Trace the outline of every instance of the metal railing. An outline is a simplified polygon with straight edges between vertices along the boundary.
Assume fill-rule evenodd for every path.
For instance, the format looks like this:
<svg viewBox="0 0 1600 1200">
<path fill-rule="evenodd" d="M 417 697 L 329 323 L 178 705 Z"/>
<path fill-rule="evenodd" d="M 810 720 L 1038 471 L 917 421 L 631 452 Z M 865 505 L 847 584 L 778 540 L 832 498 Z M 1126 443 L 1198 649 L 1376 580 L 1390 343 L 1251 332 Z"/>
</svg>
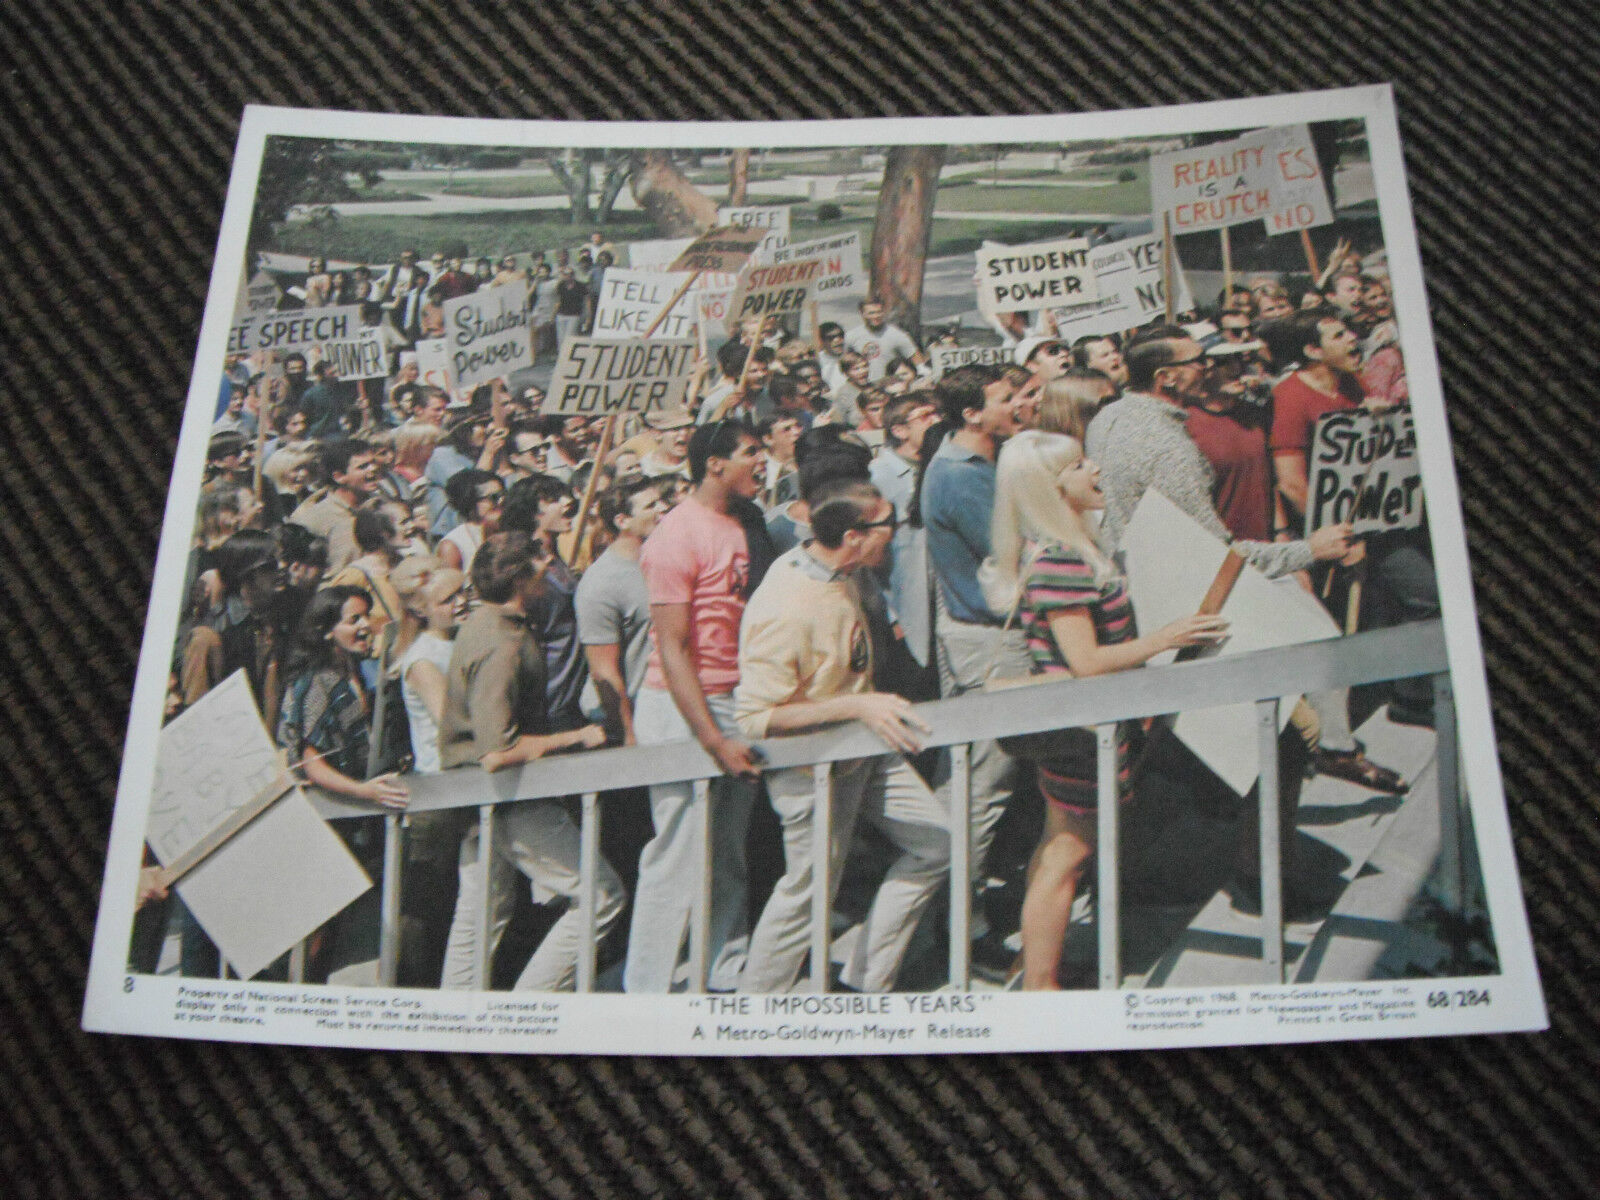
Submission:
<svg viewBox="0 0 1600 1200">
<path fill-rule="evenodd" d="M 1278 773 L 1278 704 L 1284 697 L 1416 676 L 1434 676 L 1438 716 L 1438 771 L 1448 887 L 1459 904 L 1465 896 L 1457 745 L 1442 624 L 1435 620 L 1276 649 L 940 700 L 916 706 L 931 729 L 924 745 L 950 748 L 951 875 L 970 882 L 973 870 L 968 761 L 970 744 L 1002 736 L 1076 727 L 1095 728 L 1098 750 L 1099 986 L 1112 989 L 1121 985 L 1117 847 L 1119 839 L 1117 722 L 1252 701 L 1256 707 L 1260 820 L 1263 962 L 1274 980 L 1283 981 L 1284 953 Z M 476 806 L 480 819 L 479 864 L 490 870 L 496 806 L 520 800 L 580 796 L 580 910 L 585 928 L 576 979 L 578 991 L 593 991 L 596 973 L 595 914 L 603 792 L 692 780 L 700 813 L 700 871 L 689 936 L 690 989 L 703 991 L 708 967 L 711 809 L 708 781 L 721 775 L 716 763 L 695 741 L 556 756 L 493 776 L 474 766 L 408 778 L 410 814 Z M 816 781 L 810 988 L 826 990 L 831 905 L 829 763 L 888 753 L 882 742 L 856 722 L 809 734 L 761 741 L 767 768 L 812 766 Z M 402 815 L 386 813 L 384 867 L 381 885 L 379 983 L 393 986 L 398 960 Z M 950 985 L 965 990 L 970 984 L 969 938 L 971 886 L 950 888 Z M 476 937 L 476 988 L 486 988 L 489 972 L 488 891 L 484 886 Z M 310 789 L 317 810 L 329 820 L 372 816 L 372 809 Z"/>
</svg>

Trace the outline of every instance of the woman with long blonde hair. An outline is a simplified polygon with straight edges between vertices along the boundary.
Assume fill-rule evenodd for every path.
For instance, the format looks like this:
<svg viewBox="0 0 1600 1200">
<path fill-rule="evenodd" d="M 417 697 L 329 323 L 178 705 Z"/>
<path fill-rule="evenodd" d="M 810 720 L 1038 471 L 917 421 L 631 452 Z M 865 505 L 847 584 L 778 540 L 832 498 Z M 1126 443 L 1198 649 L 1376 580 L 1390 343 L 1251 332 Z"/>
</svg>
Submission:
<svg viewBox="0 0 1600 1200">
<path fill-rule="evenodd" d="M 1138 636 L 1124 576 L 1094 542 L 1086 515 L 1104 506 L 1097 465 L 1085 458 L 1080 442 L 1065 435 L 1029 430 L 1009 438 L 999 455 L 991 545 L 1000 582 L 1009 586 L 1036 675 L 1091 676 L 1138 667 L 1165 650 L 1215 642 L 1225 635 L 1227 622 L 1219 616 L 1184 617 L 1147 636 Z M 1059 756 L 1037 764 L 1040 790 L 1048 802 L 1043 833 L 1031 863 L 1021 917 L 1023 987 L 1027 990 L 1054 990 L 1060 987 L 1057 975 L 1073 899 L 1096 842 L 1097 758 L 1094 736 L 1086 730 L 1072 730 Z M 1135 754 L 1138 726 L 1125 722 L 1118 734 L 1125 783 Z"/>
</svg>

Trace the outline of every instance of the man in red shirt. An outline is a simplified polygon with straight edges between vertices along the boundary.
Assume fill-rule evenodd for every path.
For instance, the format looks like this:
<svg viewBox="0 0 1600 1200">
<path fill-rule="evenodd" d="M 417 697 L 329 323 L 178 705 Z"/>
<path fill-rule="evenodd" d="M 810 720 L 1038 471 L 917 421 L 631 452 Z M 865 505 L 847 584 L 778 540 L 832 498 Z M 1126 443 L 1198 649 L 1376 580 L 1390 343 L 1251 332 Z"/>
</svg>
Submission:
<svg viewBox="0 0 1600 1200">
<path fill-rule="evenodd" d="M 1309 450 L 1318 420 L 1327 412 L 1360 407 L 1365 397 L 1358 376 L 1361 365 L 1359 340 L 1337 309 L 1325 306 L 1305 310 L 1289 320 L 1290 340 L 1301 365 L 1274 388 L 1272 428 L 1270 440 L 1279 491 L 1287 509 L 1287 523 L 1294 535 L 1300 534 L 1307 499 Z M 1375 790 L 1396 794 L 1405 792 L 1408 786 L 1399 774 L 1368 759 L 1350 729 L 1347 688 L 1307 696 L 1321 721 L 1321 744 L 1313 751 L 1312 762 L 1318 772 Z"/>
<path fill-rule="evenodd" d="M 696 428 L 687 453 L 694 490 L 662 519 L 644 544 L 639 561 L 650 595 L 653 648 L 634 712 L 635 737 L 640 746 L 696 739 L 728 775 L 713 781 L 708 798 L 697 798 L 690 782 L 651 786 L 653 838 L 642 851 L 624 975 L 624 989 L 631 993 L 670 992 L 699 885 L 701 805 L 711 802 L 711 883 L 708 987 L 732 991 L 743 967 L 749 941 L 744 844 L 760 769 L 753 749 L 743 738 L 734 719 L 733 691 L 739 680 L 738 641 L 752 569 L 748 534 L 736 511 L 760 491 L 764 452 L 757 436 L 740 421 L 724 421 Z"/>
</svg>

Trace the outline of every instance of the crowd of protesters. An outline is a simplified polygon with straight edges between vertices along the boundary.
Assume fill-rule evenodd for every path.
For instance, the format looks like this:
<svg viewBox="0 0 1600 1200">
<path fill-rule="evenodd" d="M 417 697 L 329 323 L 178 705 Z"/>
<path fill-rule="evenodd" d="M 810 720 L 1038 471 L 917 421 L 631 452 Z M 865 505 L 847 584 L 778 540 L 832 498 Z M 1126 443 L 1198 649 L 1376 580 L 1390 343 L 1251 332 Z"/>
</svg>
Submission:
<svg viewBox="0 0 1600 1200">
<path fill-rule="evenodd" d="M 228 361 L 189 564 L 186 611 L 171 663 L 170 715 L 243 669 L 265 723 L 305 781 L 380 811 L 405 808 L 407 774 L 474 764 L 492 772 L 601 747 L 698 741 L 724 773 L 701 791 L 685 781 L 639 792 L 597 867 L 595 929 L 629 993 L 682 988 L 702 868 L 701 807 L 710 803 L 709 988 L 782 992 L 800 979 L 810 942 L 814 778 L 811 768 L 763 771 L 761 739 L 858 720 L 885 742 L 884 754 L 832 764 L 832 880 L 863 875 L 833 987 L 888 991 L 949 873 L 949 757 L 921 751 L 917 701 L 976 692 L 1010 676 L 1103 674 L 1228 636 L 1226 620 L 1198 615 L 1157 630 L 1136 629 L 1118 545 L 1142 493 L 1154 487 L 1269 576 L 1317 577 L 1368 558 L 1369 622 L 1427 618 L 1437 609 L 1426 534 L 1353 538 L 1348 524 L 1302 533 L 1308 441 L 1318 416 L 1336 408 L 1405 406 L 1408 398 L 1388 285 L 1380 267 L 1343 252 L 1319 280 L 1264 276 L 1223 292 L 1213 310 L 1118 334 L 1063 340 L 1050 313 L 1024 314 L 1002 327 L 1015 362 L 957 367 L 935 378 L 926 347 L 869 298 L 852 328 L 825 322 L 803 339 L 773 319 L 748 324 L 700 365 L 687 405 L 630 418 L 600 462 L 601 421 L 544 413 L 540 387 L 498 383 L 453 395 L 422 380 L 412 347 L 441 330 L 443 302 L 488 284 L 526 284 L 537 357 L 586 326 L 615 249 L 598 232 L 580 252 L 531 263 L 406 252 L 391 269 L 332 271 L 318 258 L 282 304 L 362 303 L 390 353 L 390 378 L 345 383 L 314 353 Z M 476 959 L 507 947 L 520 878 L 553 923 L 496 976 L 532 990 L 572 987 L 579 955 L 579 835 L 567 802 L 540 799 L 499 805 L 488 870 L 480 869 L 475 815 L 412 820 L 406 914 L 435 933 L 410 960 L 410 982 L 470 988 Z M 978 741 L 969 754 L 974 878 L 1005 872 L 989 859 L 1002 818 L 1026 807 L 1041 834 L 1023 859 L 1020 928 L 1003 926 L 975 887 L 978 963 L 1039 990 L 1084 983 L 1061 964 L 1070 913 L 1094 849 L 1096 790 L 1093 739 L 1034 758 Z M 1348 694 L 1308 696 L 1285 732 L 1280 802 L 1290 829 L 1308 769 L 1395 794 L 1408 786 L 1352 738 Z M 375 983 L 376 903 L 371 892 L 313 939 L 309 979 Z M 1243 805 L 1230 895 L 1241 912 L 1260 911 L 1252 801 Z M 382 870 L 380 820 L 334 824 L 375 880 Z M 1128 793 L 1162 739 L 1133 722 L 1120 737 Z M 1285 863 L 1290 919 L 1325 911 L 1332 896 Z M 216 951 L 183 913 L 183 972 L 216 973 Z M 1431 724 L 1425 684 L 1391 697 L 1392 719 Z M 751 859 L 771 860 L 759 895 Z M 484 909 L 490 946 L 474 944 Z"/>
</svg>

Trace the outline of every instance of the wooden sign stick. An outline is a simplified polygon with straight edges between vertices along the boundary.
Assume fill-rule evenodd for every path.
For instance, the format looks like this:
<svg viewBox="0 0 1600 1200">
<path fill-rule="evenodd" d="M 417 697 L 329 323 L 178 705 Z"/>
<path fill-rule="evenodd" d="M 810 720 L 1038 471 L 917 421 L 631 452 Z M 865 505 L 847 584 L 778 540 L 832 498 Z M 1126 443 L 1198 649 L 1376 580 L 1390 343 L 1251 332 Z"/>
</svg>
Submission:
<svg viewBox="0 0 1600 1200">
<path fill-rule="evenodd" d="M 596 492 L 596 486 L 602 464 L 611 447 L 616 423 L 616 413 L 607 415 L 574 523 L 572 546 L 572 561 L 577 562 L 585 537 L 587 516 Z M 702 272 L 697 270 L 676 290 L 643 333 L 642 338 L 647 340 L 656 332 L 676 305 L 701 277 Z"/>
<path fill-rule="evenodd" d="M 1170 213 L 1163 212 L 1163 284 L 1165 296 L 1165 320 L 1168 325 L 1174 324 L 1175 314 L 1175 285 L 1174 252 Z"/>
<path fill-rule="evenodd" d="M 1225 309 L 1231 300 L 1233 285 L 1233 269 L 1232 265 L 1230 232 L 1228 226 L 1223 226 L 1219 231 L 1224 281 L 1223 294 L 1224 298 L 1223 305 Z"/>
<path fill-rule="evenodd" d="M 1315 280 L 1320 276 L 1320 272 L 1314 247 L 1308 229 L 1301 229 L 1300 233 L 1303 250 L 1311 277 Z"/>
<path fill-rule="evenodd" d="M 169 889 L 223 846 L 298 784 L 284 767 L 280 755 L 280 771 L 266 787 L 237 809 L 193 846 L 158 873 L 158 879 L 163 889 Z"/>
<path fill-rule="evenodd" d="M 1221 612 L 1245 565 L 1244 557 L 1230 549 L 1225 555 L 1223 562 L 1196 611 L 1197 615 L 1215 615 Z M 1173 661 L 1182 663 L 1198 657 L 1208 646 L 1188 646 L 1180 650 Z"/>
</svg>

